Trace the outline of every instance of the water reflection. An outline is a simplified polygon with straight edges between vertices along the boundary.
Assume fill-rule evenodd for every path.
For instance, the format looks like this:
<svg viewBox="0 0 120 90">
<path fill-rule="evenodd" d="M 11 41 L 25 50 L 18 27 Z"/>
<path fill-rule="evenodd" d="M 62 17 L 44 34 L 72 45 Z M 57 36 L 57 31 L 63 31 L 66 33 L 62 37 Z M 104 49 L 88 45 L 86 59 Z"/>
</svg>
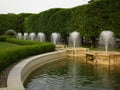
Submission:
<svg viewBox="0 0 120 90">
<path fill-rule="evenodd" d="M 53 63 L 48 64 L 43 66 L 33 73 L 27 83 L 27 85 L 25 85 L 26 89 L 27 90 L 120 90 L 120 70 L 120 66 L 113 66 L 95 65 L 85 63 L 83 59 L 77 58 L 67 58 L 69 59 L 60 60 Z"/>
</svg>

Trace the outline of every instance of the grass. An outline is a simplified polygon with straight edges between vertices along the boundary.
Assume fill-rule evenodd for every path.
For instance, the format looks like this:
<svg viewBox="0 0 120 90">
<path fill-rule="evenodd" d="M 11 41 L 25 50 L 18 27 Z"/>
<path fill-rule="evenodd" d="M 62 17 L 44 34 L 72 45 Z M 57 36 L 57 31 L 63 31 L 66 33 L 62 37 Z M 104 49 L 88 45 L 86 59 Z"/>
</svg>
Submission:
<svg viewBox="0 0 120 90">
<path fill-rule="evenodd" d="M 20 47 L 20 45 L 10 43 L 6 42 L 0 42 L 0 50 L 9 49 L 7 48 L 16 47 Z"/>
<path fill-rule="evenodd" d="M 10 42 L 3 42 L 5 41 L 0 42 L 0 72 L 10 65 L 21 60 L 21 59 L 26 58 L 30 56 L 31 56 L 44 53 L 50 52 L 55 50 L 55 45 L 54 45 L 50 43 L 44 43 L 46 42 L 42 43 L 34 41 L 20 40 L 19 40 L 12 38 L 8 39 L 8 38 L 5 40 Z"/>
</svg>

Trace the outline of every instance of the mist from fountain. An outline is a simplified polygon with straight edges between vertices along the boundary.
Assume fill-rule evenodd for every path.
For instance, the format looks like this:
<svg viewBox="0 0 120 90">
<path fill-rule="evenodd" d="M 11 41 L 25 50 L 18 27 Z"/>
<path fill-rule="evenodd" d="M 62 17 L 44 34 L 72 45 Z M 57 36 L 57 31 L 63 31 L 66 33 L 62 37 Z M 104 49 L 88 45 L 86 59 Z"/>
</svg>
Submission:
<svg viewBox="0 0 120 90">
<path fill-rule="evenodd" d="M 18 40 L 22 39 L 22 33 L 17 33 L 17 39 L 20 39 Z"/>
<path fill-rule="evenodd" d="M 29 38 L 28 33 L 24 33 L 23 38 L 24 40 L 28 40 L 28 36 Z"/>
<path fill-rule="evenodd" d="M 55 32 L 51 34 L 51 42 L 56 45 L 60 44 L 61 42 L 61 37 L 60 33 L 57 33 Z"/>
<path fill-rule="evenodd" d="M 45 34 L 41 32 L 40 31 L 37 35 L 37 40 L 41 42 L 45 42 Z"/>
<path fill-rule="evenodd" d="M 70 47 L 75 47 L 73 48 L 78 47 L 81 45 L 81 41 L 80 34 L 77 32 L 75 31 L 69 34 L 69 41 L 68 42 Z"/>
<path fill-rule="evenodd" d="M 103 46 L 104 47 L 106 52 L 108 51 L 108 47 L 112 46 L 112 48 L 115 44 L 115 42 L 114 33 L 111 31 L 102 31 L 99 38 L 99 42 L 100 46 Z"/>
<path fill-rule="evenodd" d="M 29 39 L 33 41 L 34 40 L 36 39 L 36 34 L 33 32 L 29 34 Z"/>
</svg>

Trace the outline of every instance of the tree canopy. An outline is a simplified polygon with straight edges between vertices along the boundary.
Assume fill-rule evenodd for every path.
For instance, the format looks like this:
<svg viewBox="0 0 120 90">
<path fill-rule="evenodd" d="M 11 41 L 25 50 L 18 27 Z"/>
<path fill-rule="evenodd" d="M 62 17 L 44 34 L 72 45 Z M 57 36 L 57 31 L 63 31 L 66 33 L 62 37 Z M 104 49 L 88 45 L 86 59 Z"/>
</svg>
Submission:
<svg viewBox="0 0 120 90">
<path fill-rule="evenodd" d="M 46 35 L 49 40 L 49 38 L 51 33 L 53 32 L 57 32 L 61 33 L 62 37 L 64 37 L 64 39 L 68 36 L 70 32 L 74 31 L 78 31 L 80 33 L 81 37 L 86 37 L 92 40 L 94 38 L 98 38 L 100 33 L 104 30 L 109 30 L 114 32 L 116 37 L 120 37 L 120 31 L 119 33 L 120 23 L 120 9 L 119 4 L 120 6 L 120 2 L 119 0 L 113 1 L 115 0 L 91 0 L 92 2 L 85 5 L 78 6 L 73 8 L 66 9 L 60 8 L 56 8 L 41 12 L 42 13 L 36 14 L 22 14 L 16 15 L 14 14 L 0 15 L 0 21 L 1 19 L 0 26 L 0 34 L 1 34 L 7 30 L 9 29 L 13 29 L 17 31 L 18 32 L 33 32 L 37 33 L 40 32 L 44 32 Z"/>
</svg>

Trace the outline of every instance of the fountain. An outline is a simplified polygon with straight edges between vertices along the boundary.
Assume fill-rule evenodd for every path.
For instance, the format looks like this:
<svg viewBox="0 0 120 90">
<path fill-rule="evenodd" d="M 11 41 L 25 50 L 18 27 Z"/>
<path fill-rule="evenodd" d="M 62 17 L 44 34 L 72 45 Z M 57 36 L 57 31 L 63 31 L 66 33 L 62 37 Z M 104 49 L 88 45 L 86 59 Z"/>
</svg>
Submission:
<svg viewBox="0 0 120 90">
<path fill-rule="evenodd" d="M 73 47 L 76 48 L 74 47 L 79 47 L 81 44 L 80 34 L 78 32 L 74 31 L 75 32 L 70 33 L 69 38 L 69 46 Z"/>
<path fill-rule="evenodd" d="M 111 31 L 102 31 L 99 38 L 99 42 L 100 46 L 104 47 L 105 49 L 105 51 L 90 51 L 86 53 L 86 61 L 92 63 L 100 64 L 113 65 L 118 64 L 120 59 L 120 53 L 115 51 L 109 51 L 108 53 L 108 48 L 113 48 L 115 44 L 115 42 L 114 33 Z"/>
<path fill-rule="evenodd" d="M 16 37 L 17 32 L 15 31 L 16 30 L 10 29 L 6 31 L 5 34 L 6 35 L 15 35 Z"/>
<path fill-rule="evenodd" d="M 109 45 L 110 46 L 114 46 L 115 43 L 114 38 L 114 33 L 111 31 L 103 31 L 103 33 L 102 31 L 100 35 L 99 42 L 100 46 L 104 46 L 106 53 L 108 50 Z"/>
<path fill-rule="evenodd" d="M 28 39 L 28 33 L 24 33 L 23 37 L 24 35 L 23 39 L 24 37 L 24 40 L 26 40 Z"/>
<path fill-rule="evenodd" d="M 61 35 L 58 33 L 55 32 L 51 34 L 51 42 L 56 45 L 61 43 Z"/>
<path fill-rule="evenodd" d="M 41 42 L 45 42 L 45 34 L 41 32 L 40 31 L 37 35 L 37 40 Z"/>
<path fill-rule="evenodd" d="M 103 65 L 104 66 L 100 65 L 86 64 L 85 63 L 82 59 L 79 58 L 75 59 L 67 58 L 69 59 L 64 59 L 60 61 L 55 61 L 57 62 L 50 63 L 45 66 L 41 67 L 34 72 L 33 72 L 34 74 L 30 75 L 30 77 L 28 80 L 29 82 L 25 84 L 26 90 L 119 90 L 120 86 L 119 75 L 120 75 L 119 70 L 120 67 L 119 66 L 117 67 L 111 66 L 111 67 Z M 110 77 L 114 77 L 115 78 L 110 78 Z M 117 81 L 117 86 L 116 84 Z M 57 70 L 56 68 L 57 66 Z"/>
<path fill-rule="evenodd" d="M 74 48 L 67 48 L 67 55 L 70 56 L 80 56 L 85 57 L 86 56 L 86 52 L 90 49 L 86 48 L 77 48 L 81 46 L 81 41 L 80 34 L 77 32 L 75 31 L 69 34 L 69 46 Z"/>
<path fill-rule="evenodd" d="M 36 34 L 33 32 L 29 34 L 29 39 L 33 41 L 34 40 L 36 39 Z"/>
<path fill-rule="evenodd" d="M 22 39 L 22 33 L 17 33 L 17 39 Z"/>
</svg>

